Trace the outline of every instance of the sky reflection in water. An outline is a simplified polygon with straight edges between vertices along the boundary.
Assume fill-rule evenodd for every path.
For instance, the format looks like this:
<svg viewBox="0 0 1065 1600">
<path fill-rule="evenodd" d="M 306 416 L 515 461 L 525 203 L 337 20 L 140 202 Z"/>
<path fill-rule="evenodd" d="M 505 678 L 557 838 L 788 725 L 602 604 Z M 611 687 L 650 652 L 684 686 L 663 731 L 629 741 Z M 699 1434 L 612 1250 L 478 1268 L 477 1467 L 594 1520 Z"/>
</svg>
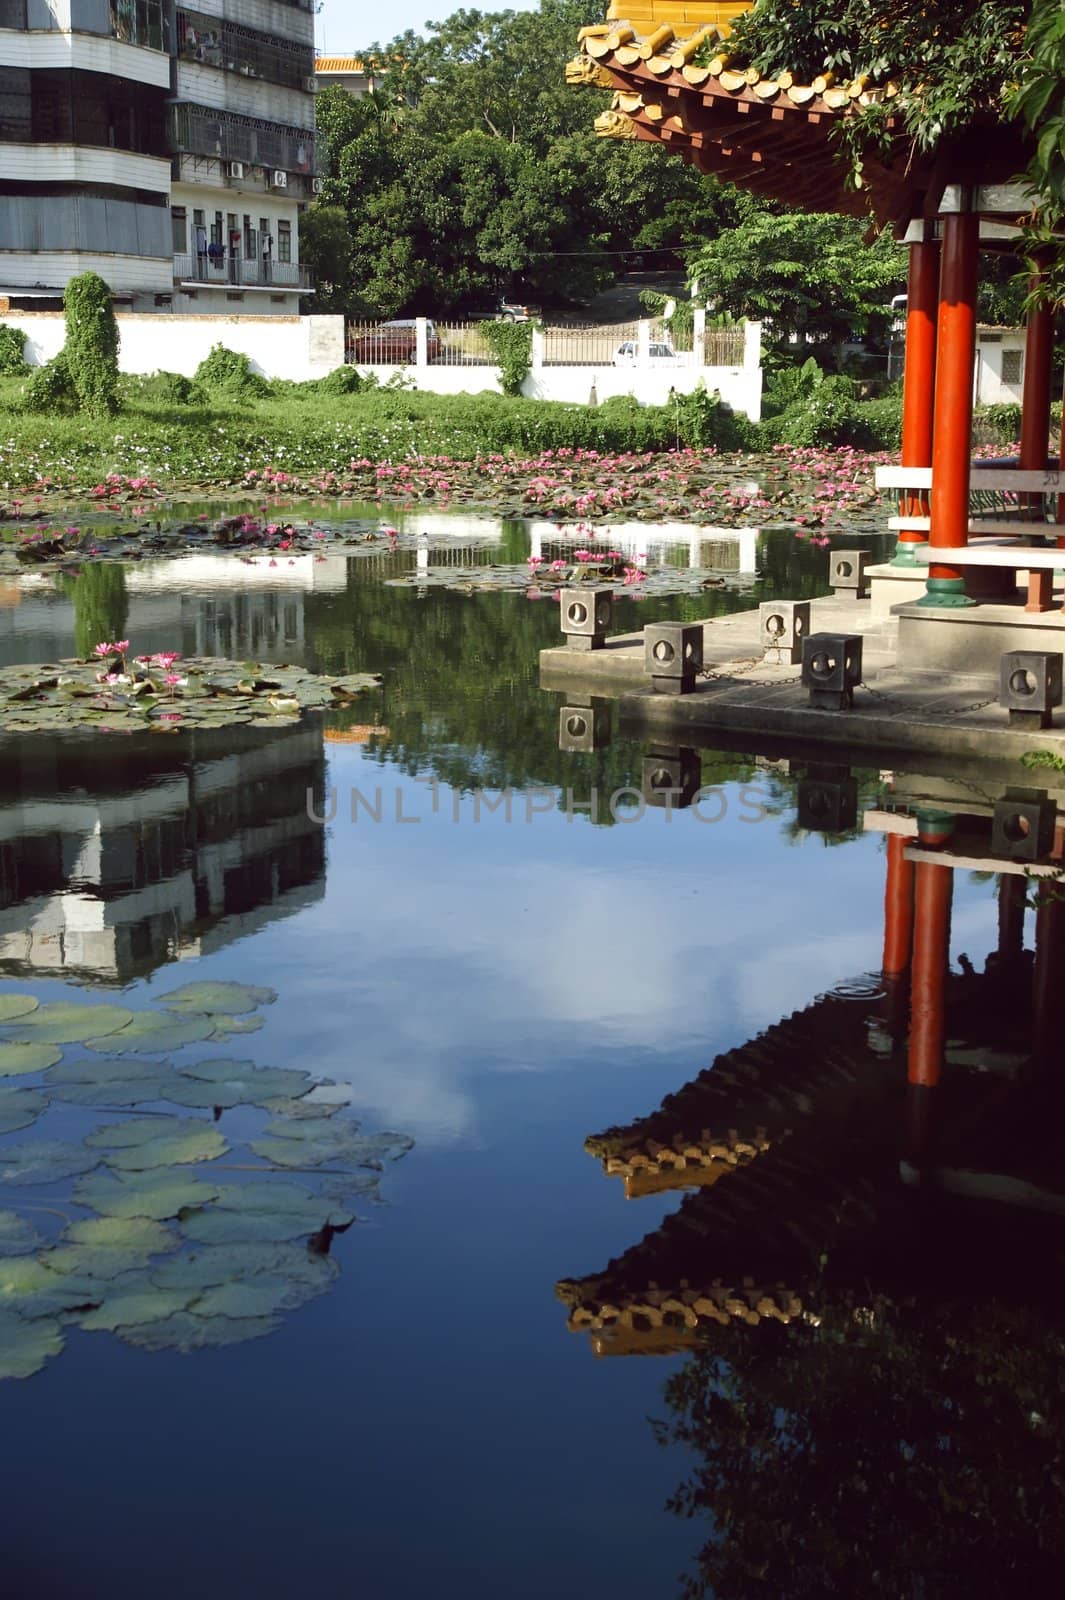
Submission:
<svg viewBox="0 0 1065 1600">
<path fill-rule="evenodd" d="M 109 920 L 134 932 L 109 944 L 94 981 L 129 983 L 124 1002 L 138 1009 L 190 975 L 268 984 L 280 994 L 250 1051 L 261 1064 L 298 1065 L 352 1086 L 357 1117 L 414 1135 L 415 1149 L 381 1184 L 385 1202 L 333 1246 L 342 1271 L 334 1289 L 259 1343 L 186 1357 L 130 1351 L 106 1336 L 72 1333 L 66 1351 L 32 1382 L 4 1384 L 12 1595 L 280 1596 L 348 1589 L 391 1600 L 432 1592 L 450 1596 L 674 1595 L 705 1533 L 663 1510 L 693 1458 L 683 1446 L 660 1452 L 645 1419 L 664 1414 L 663 1382 L 686 1358 L 599 1361 L 566 1328 L 555 1280 L 597 1271 L 678 1208 L 677 1193 L 627 1203 L 582 1146 L 587 1134 L 646 1115 L 720 1053 L 880 961 L 884 855 L 876 835 L 835 846 L 794 830 L 794 781 L 740 757 L 704 755 L 704 782 L 721 785 L 726 815 L 713 825 L 659 811 L 599 828 L 557 809 L 475 815 L 473 790 L 571 785 L 578 801 L 639 779 L 641 749 L 620 739 L 593 757 L 566 757 L 557 750 L 558 699 L 536 687 L 536 650 L 557 634 L 551 602 L 382 587 L 379 573 L 356 564 L 341 585 L 130 592 L 127 629 L 135 648 L 221 649 L 386 677 L 354 714 L 326 718 L 325 737 L 249 740 L 244 770 L 215 743 L 196 767 L 182 748 L 117 749 L 101 782 L 61 744 L 5 764 L 0 805 L 6 889 L 0 923 L 2 972 L 47 999 L 70 996 L 63 975 L 93 984 L 91 945 L 71 931 L 102 903 L 91 887 L 110 869 Z M 72 647 L 70 603 L 47 592 L 38 618 L 6 612 L 5 659 L 40 659 Z M 981 967 L 997 936 L 991 889 L 957 874 L 952 943 Z M 821 563 L 786 539 L 763 541 L 758 593 L 819 591 Z M 43 925 L 66 893 L 65 923 L 51 943 L 17 944 L 18 921 L 30 901 Z M 338 813 L 322 834 L 306 816 L 307 790 L 336 789 Z M 655 615 L 705 616 L 718 598 L 655 601 Z M 213 787 L 208 844 L 181 823 Z M 144 912 L 154 895 L 165 912 L 162 932 Z M 256 832 L 266 809 L 275 833 Z"/>
</svg>

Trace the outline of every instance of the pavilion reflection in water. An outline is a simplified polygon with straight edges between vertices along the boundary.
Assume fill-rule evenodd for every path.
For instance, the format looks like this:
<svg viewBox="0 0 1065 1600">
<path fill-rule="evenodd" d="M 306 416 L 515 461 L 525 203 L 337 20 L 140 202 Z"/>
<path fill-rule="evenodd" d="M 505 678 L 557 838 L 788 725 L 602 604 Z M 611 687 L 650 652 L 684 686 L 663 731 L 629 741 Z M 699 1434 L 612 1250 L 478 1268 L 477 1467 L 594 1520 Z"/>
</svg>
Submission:
<svg viewBox="0 0 1065 1600">
<path fill-rule="evenodd" d="M 586 1147 L 632 1199 L 678 1189 L 682 1203 L 655 1231 L 597 1272 L 558 1284 L 571 1330 L 589 1332 L 595 1354 L 667 1353 L 703 1346 L 714 1328 L 772 1322 L 818 1326 L 831 1307 L 855 1310 L 913 1294 L 925 1277 L 937 1293 L 973 1292 L 972 1236 L 983 1240 L 983 1273 L 998 1248 L 995 1293 L 1015 1277 L 1017 1234 L 1028 1230 L 1032 1212 L 1048 1213 L 1052 1248 L 1065 1259 L 1065 1174 L 1057 1137 L 1063 1093 L 1059 1070 L 1065 1006 L 1065 889 L 1062 885 L 1063 831 L 1052 797 L 1042 855 L 1025 845 L 1025 827 L 1013 827 L 1014 846 L 1004 855 L 1011 801 L 968 781 L 889 773 L 880 805 L 864 812 L 864 829 L 885 834 L 884 969 L 821 995 L 756 1038 L 726 1052 L 644 1118 L 587 1138 Z M 949 962 L 951 896 L 958 869 L 997 875 L 998 943 L 980 972 L 963 955 L 954 971 Z M 851 830 L 859 823 L 856 781 L 848 770 L 792 764 L 802 825 Z M 690 805 L 698 787 L 698 751 L 656 747 L 643 764 L 646 799 L 655 804 L 655 773 L 673 773 L 673 805 Z M 1034 950 L 1023 945 L 1027 911 L 1034 911 Z"/>
<path fill-rule="evenodd" d="M 21 738 L 0 766 L 0 973 L 7 977 L 59 977 L 122 985 L 170 961 L 202 956 L 321 897 L 324 891 L 325 831 L 309 815 L 308 793 L 319 816 L 324 784 L 323 728 L 301 724 L 270 731 L 243 727 L 114 740 L 105 765 L 99 761 L 99 737 Z"/>
</svg>

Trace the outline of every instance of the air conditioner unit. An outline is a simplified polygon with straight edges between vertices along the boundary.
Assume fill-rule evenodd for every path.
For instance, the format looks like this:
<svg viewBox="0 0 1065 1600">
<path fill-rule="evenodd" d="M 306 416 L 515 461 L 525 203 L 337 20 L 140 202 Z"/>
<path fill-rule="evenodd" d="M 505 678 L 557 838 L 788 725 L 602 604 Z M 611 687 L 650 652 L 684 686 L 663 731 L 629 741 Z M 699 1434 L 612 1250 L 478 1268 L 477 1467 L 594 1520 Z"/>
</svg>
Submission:
<svg viewBox="0 0 1065 1600">
<path fill-rule="evenodd" d="M 307 93 L 313 94 L 317 92 L 318 85 L 316 76 L 312 75 L 304 79 L 304 88 Z"/>
<path fill-rule="evenodd" d="M 282 170 L 276 170 L 271 173 L 271 187 L 282 189 L 287 187 L 288 179 L 288 175 L 286 171 Z"/>
<path fill-rule="evenodd" d="M 312 194 L 317 195 L 321 195 L 323 191 L 323 181 L 319 176 L 311 179 Z"/>
<path fill-rule="evenodd" d="M 227 174 L 230 179 L 243 179 L 245 175 L 245 168 L 244 163 L 236 161 L 232 161 L 227 164 Z"/>
</svg>

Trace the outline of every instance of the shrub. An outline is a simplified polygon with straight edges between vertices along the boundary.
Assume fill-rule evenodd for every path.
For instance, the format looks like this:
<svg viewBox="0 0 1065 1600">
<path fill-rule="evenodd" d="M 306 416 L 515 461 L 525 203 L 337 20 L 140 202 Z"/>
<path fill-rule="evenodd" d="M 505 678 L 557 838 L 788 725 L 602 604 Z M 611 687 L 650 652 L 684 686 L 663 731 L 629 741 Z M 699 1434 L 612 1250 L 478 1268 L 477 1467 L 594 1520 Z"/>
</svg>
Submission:
<svg viewBox="0 0 1065 1600">
<path fill-rule="evenodd" d="M 902 428 L 902 392 L 896 392 L 868 401 L 860 403 L 856 409 L 862 426 L 868 433 L 866 447 L 874 450 L 893 451 L 900 448 Z"/>
<path fill-rule="evenodd" d="M 513 398 L 521 396 L 523 383 L 531 368 L 533 327 L 531 322 L 492 321 L 484 324 L 482 328 L 485 340 L 498 365 L 501 386 L 505 396 Z"/>
<path fill-rule="evenodd" d="M 0 323 L 0 373 L 23 373 L 27 368 L 25 357 L 25 336 L 21 331 L 6 324 Z"/>
<path fill-rule="evenodd" d="M 680 422 L 680 442 L 686 445 L 703 448 L 713 447 L 723 451 L 730 451 L 756 448 L 757 427 L 744 416 L 739 416 L 721 398 L 717 392 L 710 394 L 700 382 L 692 392 L 676 398 L 675 403 Z"/>
<path fill-rule="evenodd" d="M 974 420 L 979 422 L 984 430 L 990 437 L 989 442 L 1008 444 L 1014 443 L 1020 438 L 1021 426 L 1021 405 L 1014 403 L 1005 402 L 976 408 Z"/>
<path fill-rule="evenodd" d="M 52 360 L 34 370 L 25 392 L 24 403 L 26 409 L 35 412 L 57 414 L 69 414 L 78 410 L 78 396 L 74 387 L 65 349 Z"/>
<path fill-rule="evenodd" d="M 334 369 L 315 383 L 317 391 L 324 394 L 341 395 L 359 392 L 365 385 L 355 368 L 349 365 L 343 365 Z"/>
<path fill-rule="evenodd" d="M 767 371 L 764 379 L 762 412 L 764 418 L 769 419 L 776 417 L 808 399 L 823 380 L 825 375 L 815 359 L 811 357 L 799 366 L 790 365 Z"/>
<path fill-rule="evenodd" d="M 129 399 L 136 399 L 150 404 L 173 405 L 195 405 L 202 400 L 202 392 L 193 379 L 182 374 L 164 370 L 147 374 L 129 375 L 122 379 L 122 390 Z"/>
<path fill-rule="evenodd" d="M 262 397 L 270 393 L 270 385 L 263 376 L 253 371 L 248 356 L 219 344 L 214 346 L 196 370 L 195 381 L 205 389 L 236 398 Z"/>
<path fill-rule="evenodd" d="M 80 408 L 91 415 L 112 415 L 118 410 L 118 367 L 119 333 L 110 291 L 103 279 L 95 272 L 87 272 L 70 279 L 64 294 L 66 337 L 63 353 L 70 381 Z"/>
</svg>

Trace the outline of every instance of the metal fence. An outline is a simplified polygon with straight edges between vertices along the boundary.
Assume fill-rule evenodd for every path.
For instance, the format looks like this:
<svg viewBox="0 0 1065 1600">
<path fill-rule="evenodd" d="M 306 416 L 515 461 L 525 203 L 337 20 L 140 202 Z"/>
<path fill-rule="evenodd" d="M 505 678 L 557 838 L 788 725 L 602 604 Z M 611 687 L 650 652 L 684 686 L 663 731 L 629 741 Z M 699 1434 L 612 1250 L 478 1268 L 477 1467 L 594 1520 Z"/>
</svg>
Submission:
<svg viewBox="0 0 1065 1600">
<path fill-rule="evenodd" d="M 483 323 L 436 323 L 436 349 L 430 342 L 429 357 L 435 364 L 450 366 L 493 365 L 498 364 L 485 337 Z"/>
<path fill-rule="evenodd" d="M 543 366 L 600 366 L 611 365 L 617 357 L 619 365 L 628 359 L 634 361 L 638 338 L 638 322 L 609 325 L 597 324 L 544 327 L 542 336 Z M 631 351 L 624 347 L 631 346 Z"/>
<path fill-rule="evenodd" d="M 745 330 L 741 327 L 736 328 L 708 328 L 704 331 L 703 342 L 703 365 L 710 366 L 737 367 L 744 364 L 745 338 Z"/>
</svg>

